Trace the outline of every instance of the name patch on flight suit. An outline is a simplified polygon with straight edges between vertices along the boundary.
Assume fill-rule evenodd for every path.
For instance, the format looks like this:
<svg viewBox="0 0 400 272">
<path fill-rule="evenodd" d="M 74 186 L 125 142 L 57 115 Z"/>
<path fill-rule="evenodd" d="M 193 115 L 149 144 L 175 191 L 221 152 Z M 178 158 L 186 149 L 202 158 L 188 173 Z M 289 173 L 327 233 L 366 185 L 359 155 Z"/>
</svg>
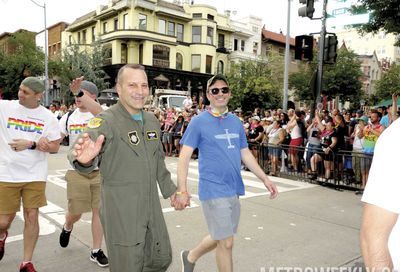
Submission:
<svg viewBox="0 0 400 272">
<path fill-rule="evenodd" d="M 155 140 L 159 139 L 158 136 L 157 132 L 155 131 L 146 131 L 147 140 Z"/>
<path fill-rule="evenodd" d="M 137 131 L 131 131 L 133 132 L 129 132 L 128 135 L 130 142 L 134 145 L 138 145 L 140 141 L 140 139 L 139 139 Z"/>
</svg>

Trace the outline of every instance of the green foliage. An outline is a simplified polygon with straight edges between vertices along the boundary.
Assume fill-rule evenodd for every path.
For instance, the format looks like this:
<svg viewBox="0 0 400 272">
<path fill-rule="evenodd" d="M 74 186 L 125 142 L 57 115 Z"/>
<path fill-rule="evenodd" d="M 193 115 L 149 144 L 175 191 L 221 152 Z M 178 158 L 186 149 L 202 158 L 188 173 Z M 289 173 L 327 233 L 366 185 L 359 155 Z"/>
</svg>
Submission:
<svg viewBox="0 0 400 272">
<path fill-rule="evenodd" d="M 6 54 L 0 51 L 0 85 L 3 89 L 3 96 L 7 99 L 16 99 L 19 87 L 19 86 L 23 79 L 28 76 L 36 76 L 43 75 L 44 71 L 44 54 L 35 44 L 35 40 L 29 35 L 23 32 L 12 34 L 9 41 L 9 48 L 15 48 L 15 51 Z"/>
<path fill-rule="evenodd" d="M 377 100 L 382 101 L 380 100 L 390 99 L 393 93 L 400 94 L 400 65 L 393 65 L 389 71 L 379 80 L 376 83 L 376 92 Z"/>
<path fill-rule="evenodd" d="M 276 54 L 271 54 L 268 59 L 268 61 L 252 61 L 248 60 L 233 64 L 227 77 L 232 91 L 232 98 L 229 106 L 233 109 L 240 107 L 245 111 L 252 111 L 255 107 L 268 108 L 272 108 L 281 107 L 283 84 L 283 57 Z"/>
<path fill-rule="evenodd" d="M 102 68 L 104 56 L 100 43 L 95 43 L 90 48 L 86 48 L 83 50 L 77 45 L 70 46 L 63 50 L 63 57 L 62 61 L 58 61 L 51 64 L 53 74 L 57 75 L 61 86 L 61 92 L 64 96 L 66 98 L 70 97 L 69 85 L 73 79 L 82 76 L 87 80 L 94 82 L 100 90 L 108 88 L 108 84 L 104 80 L 106 74 Z"/>
<path fill-rule="evenodd" d="M 388 33 L 392 33 L 396 35 L 400 33 L 400 22 L 399 18 L 400 10 L 400 0 L 359 0 L 359 5 L 355 6 L 351 10 L 353 14 L 359 14 L 363 11 L 368 11 L 370 14 L 370 18 L 369 22 L 360 26 L 359 28 L 361 32 L 369 32 L 376 33 L 382 29 Z M 397 46 L 400 46 L 400 39 L 398 39 L 396 43 Z"/>
<path fill-rule="evenodd" d="M 348 101 L 355 102 L 360 101 L 363 94 L 361 89 L 362 85 L 359 79 L 362 75 L 360 67 L 361 63 L 358 59 L 355 53 L 346 49 L 338 50 L 338 55 L 336 64 L 331 66 L 325 66 L 324 76 L 323 83 L 323 92 L 331 98 L 338 96 L 343 101 Z"/>
<path fill-rule="evenodd" d="M 353 52 L 344 49 L 342 50 L 338 50 L 337 62 L 333 65 L 324 65 L 323 82 L 323 87 L 322 94 L 328 95 L 331 98 L 338 96 L 344 101 L 348 100 L 353 102 L 360 101 L 362 96 L 361 83 L 359 80 L 362 74 L 360 67 L 360 62 L 357 57 Z M 315 100 L 314 94 L 312 93 L 311 82 L 312 75 L 316 68 L 316 62 L 312 62 L 311 64 L 299 64 L 299 72 L 291 74 L 289 80 L 289 87 L 295 89 L 294 95 L 296 99 L 304 101 Z"/>
</svg>

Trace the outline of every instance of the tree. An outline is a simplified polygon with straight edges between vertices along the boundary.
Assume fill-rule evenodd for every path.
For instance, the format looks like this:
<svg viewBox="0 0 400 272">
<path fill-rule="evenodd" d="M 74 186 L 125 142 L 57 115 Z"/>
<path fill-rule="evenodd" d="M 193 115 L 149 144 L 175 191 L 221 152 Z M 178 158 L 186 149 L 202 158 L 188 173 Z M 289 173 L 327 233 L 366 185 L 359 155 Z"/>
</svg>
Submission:
<svg viewBox="0 0 400 272">
<path fill-rule="evenodd" d="M 323 89 L 322 93 L 329 96 L 331 98 L 335 98 L 337 95 L 343 101 L 349 101 L 359 103 L 363 95 L 362 90 L 362 85 L 360 79 L 362 72 L 360 68 L 361 62 L 357 59 L 357 55 L 353 52 L 346 49 L 339 49 L 338 52 L 337 62 L 331 66 L 325 66 L 324 76 L 323 81 Z"/>
<path fill-rule="evenodd" d="M 77 45 L 70 46 L 63 50 L 62 60 L 52 63 L 51 68 L 54 75 L 56 75 L 61 85 L 61 92 L 64 96 L 66 98 L 70 97 L 69 86 L 70 82 L 77 77 L 84 76 L 85 80 L 93 81 L 100 90 L 108 88 L 108 83 L 106 83 L 104 79 L 106 74 L 102 68 L 105 53 L 102 49 L 102 45 L 98 42 L 93 44 L 90 48 L 86 48 L 83 50 Z"/>
<path fill-rule="evenodd" d="M 3 91 L 3 97 L 7 99 L 13 99 L 17 97 L 19 86 L 23 79 L 28 76 L 36 76 L 43 75 L 44 67 L 44 53 L 37 47 L 36 47 L 34 38 L 30 35 L 23 32 L 18 32 L 11 35 L 9 39 L 9 47 L 15 49 L 10 52 L 5 53 L 0 51 L 0 86 Z"/>
<path fill-rule="evenodd" d="M 283 57 L 274 53 L 269 56 L 268 61 L 252 61 L 248 60 L 233 64 L 227 77 L 232 91 L 232 98 L 230 101 L 230 108 L 234 109 L 240 107 L 245 111 L 252 111 L 255 107 L 270 108 L 280 107 L 282 102 L 283 76 Z"/>
<path fill-rule="evenodd" d="M 376 82 L 376 95 L 379 101 L 387 99 L 390 99 L 393 93 L 395 93 L 400 94 L 400 65 L 393 65 L 390 69 L 381 79 Z"/>
<path fill-rule="evenodd" d="M 351 11 L 355 14 L 369 12 L 370 16 L 369 22 L 358 27 L 363 32 L 369 32 L 376 33 L 383 29 L 388 33 L 392 33 L 396 35 L 400 33 L 400 22 L 399 18 L 400 10 L 400 0 L 359 0 L 359 5 L 353 6 Z M 396 45 L 400 47 L 400 39 L 397 39 Z"/>
<path fill-rule="evenodd" d="M 326 65 L 324 66 L 322 94 L 327 95 L 330 99 L 339 96 L 341 100 L 360 101 L 362 94 L 360 78 L 362 74 L 360 67 L 360 62 L 357 57 L 353 52 L 346 49 L 339 49 L 336 63 L 332 65 Z M 289 87 L 295 89 L 295 98 L 301 100 L 315 100 L 314 94 L 312 93 L 310 85 L 313 73 L 316 68 L 316 61 L 306 65 L 300 63 L 299 72 L 291 74 L 289 80 Z"/>
</svg>

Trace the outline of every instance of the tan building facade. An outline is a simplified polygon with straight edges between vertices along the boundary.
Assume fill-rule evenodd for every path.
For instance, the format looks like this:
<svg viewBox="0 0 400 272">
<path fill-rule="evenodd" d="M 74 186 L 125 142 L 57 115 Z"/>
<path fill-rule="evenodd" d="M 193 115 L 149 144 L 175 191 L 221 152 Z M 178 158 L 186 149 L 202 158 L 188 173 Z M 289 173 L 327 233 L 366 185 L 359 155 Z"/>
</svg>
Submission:
<svg viewBox="0 0 400 272">
<path fill-rule="evenodd" d="M 369 96 L 373 94 L 375 94 L 376 90 L 375 85 L 377 80 L 380 80 L 382 77 L 382 71 L 379 60 L 378 60 L 377 56 L 375 52 L 371 55 L 358 55 L 358 59 L 361 61 L 361 70 L 363 74 L 361 78 L 362 86 L 364 93 Z"/>
<path fill-rule="evenodd" d="M 31 38 L 33 42 L 35 42 L 35 38 L 36 32 L 32 32 L 24 29 L 20 29 L 12 33 L 6 32 L 0 34 L 0 50 L 5 54 L 12 54 L 15 52 L 16 46 L 16 45 L 10 42 L 10 40 L 13 36 L 14 34 L 18 33 L 22 33 L 27 36 Z"/>
<path fill-rule="evenodd" d="M 61 44 L 62 40 L 62 32 L 68 27 L 68 23 L 62 22 L 60 22 L 47 28 L 48 32 L 48 53 L 49 59 L 55 59 L 60 57 L 61 55 L 62 48 Z"/>
</svg>

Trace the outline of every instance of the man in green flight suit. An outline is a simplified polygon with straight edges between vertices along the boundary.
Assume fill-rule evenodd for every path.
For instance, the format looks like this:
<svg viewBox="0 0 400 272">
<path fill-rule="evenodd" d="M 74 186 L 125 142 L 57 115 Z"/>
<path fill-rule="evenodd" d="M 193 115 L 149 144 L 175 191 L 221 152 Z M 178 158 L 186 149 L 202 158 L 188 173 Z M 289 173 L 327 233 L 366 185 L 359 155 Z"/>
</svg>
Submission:
<svg viewBox="0 0 400 272">
<path fill-rule="evenodd" d="M 175 201 L 176 188 L 165 165 L 163 152 L 160 139 L 160 125 L 154 115 L 143 111 L 144 102 L 149 93 L 148 81 L 143 66 L 132 64 L 128 64 L 119 69 L 116 88 L 119 95 L 119 103 L 89 121 L 86 132 L 75 143 L 69 154 L 69 160 L 76 170 L 83 173 L 89 173 L 98 165 L 102 179 L 101 207 L 100 212 L 109 258 L 110 272 L 119 272 L 166 271 L 172 260 L 171 246 L 168 233 L 159 199 L 157 183 L 164 198 L 170 197 L 172 205 Z"/>
</svg>

